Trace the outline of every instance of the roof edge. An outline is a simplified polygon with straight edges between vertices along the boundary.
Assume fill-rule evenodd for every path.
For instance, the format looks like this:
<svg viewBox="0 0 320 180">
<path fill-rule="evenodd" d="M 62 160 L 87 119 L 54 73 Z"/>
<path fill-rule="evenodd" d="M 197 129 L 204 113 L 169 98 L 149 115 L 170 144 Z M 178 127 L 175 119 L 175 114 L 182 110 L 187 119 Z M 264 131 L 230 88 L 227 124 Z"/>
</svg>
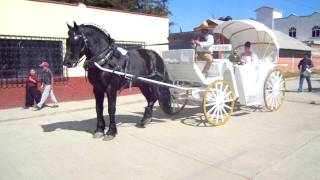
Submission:
<svg viewBox="0 0 320 180">
<path fill-rule="evenodd" d="M 256 12 L 261 9 L 266 8 L 266 9 L 270 9 L 283 13 L 283 10 L 276 8 L 275 8 L 268 6 L 262 6 L 258 8 L 254 11 Z"/>
<path fill-rule="evenodd" d="M 82 4 L 86 6 L 86 8 L 96 9 L 100 10 L 111 11 L 122 13 L 132 14 L 137 15 L 148 16 L 162 18 L 170 18 L 167 16 L 163 16 L 152 14 L 143 13 L 139 12 L 135 12 L 123 10 L 117 9 L 107 8 L 99 7 L 88 5 L 86 5 L 80 2 L 71 3 L 63 2 L 48 0 L 27 0 L 29 1 L 47 3 L 62 5 L 71 6 L 79 6 L 79 4 Z"/>
</svg>

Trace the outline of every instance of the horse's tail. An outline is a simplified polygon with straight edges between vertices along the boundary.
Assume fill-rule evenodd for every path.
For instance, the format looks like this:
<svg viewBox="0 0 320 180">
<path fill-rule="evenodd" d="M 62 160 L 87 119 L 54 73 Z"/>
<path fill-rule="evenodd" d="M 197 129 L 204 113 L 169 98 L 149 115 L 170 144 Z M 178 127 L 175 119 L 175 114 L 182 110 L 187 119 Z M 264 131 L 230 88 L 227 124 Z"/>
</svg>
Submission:
<svg viewBox="0 0 320 180">
<path fill-rule="evenodd" d="M 167 114 L 172 114 L 171 99 L 171 93 L 169 89 L 169 87 L 163 86 L 158 86 L 157 91 L 158 101 L 161 109 Z M 161 62 L 163 65 L 163 69 L 158 71 L 162 72 L 161 73 L 162 78 L 161 78 L 163 82 L 168 83 L 172 83 L 172 82 L 169 77 L 169 75 L 166 68 L 165 64 L 163 60 L 160 56 L 160 55 L 156 53 L 156 56 L 158 60 L 161 60 Z"/>
<path fill-rule="evenodd" d="M 168 87 L 160 86 L 158 86 L 157 91 L 158 101 L 161 109 L 167 114 L 172 114 L 171 99 L 171 95 L 170 91 Z"/>
</svg>

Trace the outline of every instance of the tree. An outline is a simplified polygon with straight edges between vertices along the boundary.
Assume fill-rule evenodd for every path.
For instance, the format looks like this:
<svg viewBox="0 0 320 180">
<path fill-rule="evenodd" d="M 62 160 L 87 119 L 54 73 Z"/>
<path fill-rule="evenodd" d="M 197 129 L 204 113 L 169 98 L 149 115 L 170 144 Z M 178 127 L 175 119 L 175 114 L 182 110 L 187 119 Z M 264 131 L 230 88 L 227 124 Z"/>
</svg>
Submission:
<svg viewBox="0 0 320 180">
<path fill-rule="evenodd" d="M 167 16 L 171 14 L 168 7 L 169 0 L 53 0 L 56 1 L 71 3 L 81 2 L 87 5 L 101 7 L 106 8 L 110 8 L 122 10 L 126 10 L 134 12 L 139 12 L 158 15 L 163 16 Z"/>
<path fill-rule="evenodd" d="M 228 21 L 234 19 L 230 16 L 225 16 L 227 17 L 221 17 L 217 20 L 225 21 Z"/>
</svg>

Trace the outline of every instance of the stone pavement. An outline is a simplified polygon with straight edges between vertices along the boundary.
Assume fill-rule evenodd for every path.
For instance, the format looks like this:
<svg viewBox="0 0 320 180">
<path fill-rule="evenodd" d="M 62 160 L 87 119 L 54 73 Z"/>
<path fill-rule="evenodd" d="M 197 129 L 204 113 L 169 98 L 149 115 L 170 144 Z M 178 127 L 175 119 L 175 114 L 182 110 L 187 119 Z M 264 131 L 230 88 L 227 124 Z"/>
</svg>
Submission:
<svg viewBox="0 0 320 180">
<path fill-rule="evenodd" d="M 92 139 L 96 121 L 95 117 L 94 100 L 61 103 L 59 108 L 46 108 L 40 111 L 25 110 L 20 108 L 0 110 L 0 180 L 49 179 L 91 179 L 135 179 L 140 180 L 175 179 L 179 180 L 198 179 L 287 179 L 320 179 L 320 114 L 319 110 L 320 94 L 320 78 L 315 78 L 313 82 L 315 93 L 295 93 L 297 80 L 288 80 L 287 85 L 289 91 L 283 107 L 278 112 L 261 112 L 245 107 L 235 113 L 229 122 L 225 126 L 212 127 L 204 121 L 200 109 L 189 107 L 178 115 L 170 117 L 163 114 L 157 106 L 155 110 L 153 123 L 144 129 L 135 127 L 135 123 L 141 119 L 146 102 L 141 95 L 125 96 L 119 98 L 117 111 L 118 135 L 114 140 L 106 142 L 99 139 Z M 310 100 L 315 101 L 317 104 L 310 104 Z"/>
</svg>

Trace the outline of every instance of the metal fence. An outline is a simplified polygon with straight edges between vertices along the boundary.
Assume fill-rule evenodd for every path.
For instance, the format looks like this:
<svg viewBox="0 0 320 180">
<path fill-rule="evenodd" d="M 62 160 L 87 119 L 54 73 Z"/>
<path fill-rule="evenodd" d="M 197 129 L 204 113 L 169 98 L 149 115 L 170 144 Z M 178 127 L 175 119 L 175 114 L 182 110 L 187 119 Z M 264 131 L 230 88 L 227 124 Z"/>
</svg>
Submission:
<svg viewBox="0 0 320 180">
<path fill-rule="evenodd" d="M 38 75 L 41 77 L 43 71 L 38 66 L 44 59 L 50 64 L 50 68 L 54 75 L 55 83 L 58 84 L 64 84 L 68 82 L 68 70 L 63 65 L 63 60 L 65 52 L 66 46 L 65 39 L 61 38 L 44 37 L 24 36 L 4 35 L 0 35 L 0 88 L 17 87 L 25 87 L 27 77 L 31 68 L 36 69 Z M 116 41 L 116 45 L 123 48 L 128 50 L 141 48 L 145 48 L 145 42 L 129 41 Z"/>
<path fill-rule="evenodd" d="M 136 49 L 145 48 L 145 42 L 133 41 L 122 41 L 118 40 L 114 43 L 116 43 L 116 45 L 125 49 L 128 50 Z"/>
<path fill-rule="evenodd" d="M 41 76 L 43 71 L 37 66 L 44 60 L 49 62 L 51 71 L 53 72 L 56 83 L 64 83 L 68 80 L 67 72 L 63 68 L 63 60 L 65 39 L 60 38 L 42 37 L 21 36 L 5 35 L 0 35 L 0 88 L 17 87 L 21 87 L 25 86 L 27 77 L 30 69 L 32 68 L 36 69 L 38 75 Z"/>
</svg>

